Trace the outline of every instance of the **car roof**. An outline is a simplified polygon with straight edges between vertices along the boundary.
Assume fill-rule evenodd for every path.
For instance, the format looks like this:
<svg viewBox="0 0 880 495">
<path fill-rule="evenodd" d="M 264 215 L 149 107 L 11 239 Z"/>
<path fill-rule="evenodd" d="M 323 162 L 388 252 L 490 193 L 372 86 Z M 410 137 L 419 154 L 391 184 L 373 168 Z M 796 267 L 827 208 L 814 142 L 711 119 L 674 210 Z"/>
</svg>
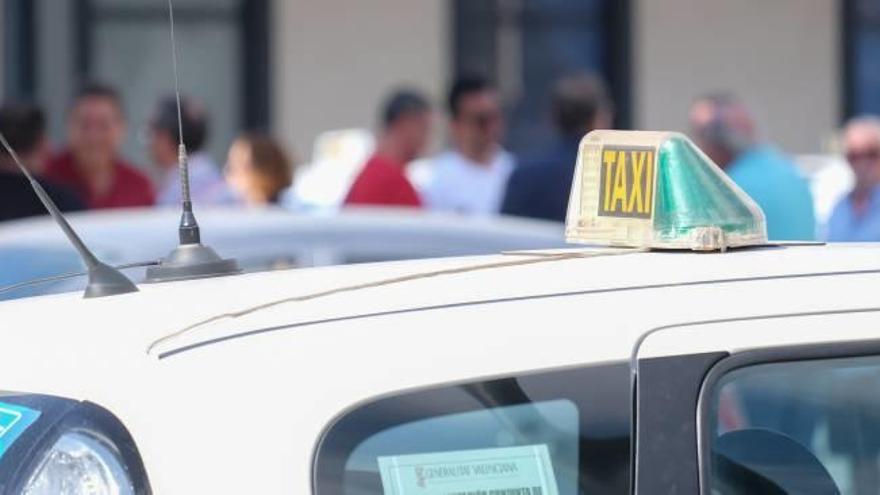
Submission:
<svg viewBox="0 0 880 495">
<path fill-rule="evenodd" d="M 767 247 L 712 254 L 673 252 L 652 252 L 607 248 L 576 248 L 564 250 L 510 253 L 497 255 L 383 263 L 270 272 L 163 284 L 141 284 L 139 293 L 98 300 L 81 300 L 79 294 L 53 295 L 0 304 L 0 315 L 20 327 L 24 321 L 43 330 L 27 329 L 29 335 L 42 331 L 50 338 L 59 317 L 79 323 L 67 330 L 98 340 L 125 331 L 127 343 L 142 352 L 159 340 L 212 317 L 266 306 L 260 310 L 233 318 L 223 318 L 159 343 L 151 349 L 163 355 L 221 339 L 232 345 L 259 326 L 317 325 L 342 319 L 387 318 L 403 312 L 438 311 L 449 308 L 564 297 L 630 293 L 641 290 L 656 290 L 652 318 L 661 323 L 681 303 L 680 294 L 661 289 L 710 287 L 714 285 L 811 277 L 871 273 L 880 267 L 876 255 L 878 247 L 870 244 L 844 245 Z M 115 329 L 122 321 L 130 329 L 123 331 Z M 773 301 L 767 301 L 765 309 L 772 309 Z M 433 327 L 419 330 L 430 333 Z"/>
</svg>

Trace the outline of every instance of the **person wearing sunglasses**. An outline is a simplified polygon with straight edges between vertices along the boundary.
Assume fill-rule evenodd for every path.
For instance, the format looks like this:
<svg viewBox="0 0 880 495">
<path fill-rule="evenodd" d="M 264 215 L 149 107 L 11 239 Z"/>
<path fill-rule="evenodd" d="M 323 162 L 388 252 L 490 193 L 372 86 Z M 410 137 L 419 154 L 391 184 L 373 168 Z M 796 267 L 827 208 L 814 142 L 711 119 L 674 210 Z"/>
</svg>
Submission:
<svg viewBox="0 0 880 495">
<path fill-rule="evenodd" d="M 836 205 L 828 222 L 826 236 L 829 241 L 837 242 L 854 241 L 859 242 L 880 241 L 880 119 L 873 117 L 859 117 L 847 122 L 842 135 L 843 146 L 846 159 L 853 173 L 855 181 L 853 189 Z"/>
<path fill-rule="evenodd" d="M 451 88 L 448 99 L 452 148 L 433 159 L 430 175 L 424 188 L 424 196 L 427 206 L 434 210 L 481 216 L 497 214 L 500 210 L 507 182 L 514 167 L 514 157 L 502 148 L 501 141 L 504 130 L 504 122 L 499 97 L 495 88 L 482 78 L 465 77 L 456 81 Z"/>
</svg>

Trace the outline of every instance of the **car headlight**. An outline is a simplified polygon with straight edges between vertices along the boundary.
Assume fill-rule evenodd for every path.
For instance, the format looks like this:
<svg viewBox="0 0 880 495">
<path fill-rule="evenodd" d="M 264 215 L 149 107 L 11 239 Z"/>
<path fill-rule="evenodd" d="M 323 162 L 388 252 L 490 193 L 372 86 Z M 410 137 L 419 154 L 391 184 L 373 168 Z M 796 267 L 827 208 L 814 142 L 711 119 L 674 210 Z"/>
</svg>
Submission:
<svg viewBox="0 0 880 495">
<path fill-rule="evenodd" d="M 117 449 L 110 440 L 92 432 L 84 430 L 74 430 L 63 433 L 48 451 L 26 484 L 23 493 L 27 495 L 127 495 L 134 494 L 133 484 Z"/>
</svg>

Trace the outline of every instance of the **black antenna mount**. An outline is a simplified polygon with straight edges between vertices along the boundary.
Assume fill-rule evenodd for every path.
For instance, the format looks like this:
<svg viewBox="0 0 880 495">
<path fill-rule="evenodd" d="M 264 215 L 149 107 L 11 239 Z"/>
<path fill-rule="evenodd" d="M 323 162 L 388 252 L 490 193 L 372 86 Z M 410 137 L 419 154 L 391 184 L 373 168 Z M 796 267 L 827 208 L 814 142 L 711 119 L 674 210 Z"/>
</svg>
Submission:
<svg viewBox="0 0 880 495">
<path fill-rule="evenodd" d="M 44 206 L 78 253 L 87 270 L 88 278 L 88 284 L 84 293 L 84 298 L 95 298 L 134 292 L 138 291 L 137 286 L 118 270 L 102 262 L 90 251 L 71 226 L 42 186 L 22 163 L 19 158 L 2 133 L 0 133 L 0 143 L 27 179 L 41 202 Z"/>
<path fill-rule="evenodd" d="M 199 226 L 193 212 L 190 187 L 187 152 L 183 137 L 182 110 L 177 62 L 178 57 L 174 29 L 173 7 L 172 0 L 168 0 L 172 57 L 178 118 L 179 143 L 178 150 L 178 165 L 180 174 L 182 207 L 182 213 L 179 228 L 179 246 L 161 261 L 159 265 L 148 268 L 145 282 L 158 282 L 222 276 L 240 273 L 240 269 L 235 259 L 223 259 L 211 248 L 202 244 Z"/>
</svg>

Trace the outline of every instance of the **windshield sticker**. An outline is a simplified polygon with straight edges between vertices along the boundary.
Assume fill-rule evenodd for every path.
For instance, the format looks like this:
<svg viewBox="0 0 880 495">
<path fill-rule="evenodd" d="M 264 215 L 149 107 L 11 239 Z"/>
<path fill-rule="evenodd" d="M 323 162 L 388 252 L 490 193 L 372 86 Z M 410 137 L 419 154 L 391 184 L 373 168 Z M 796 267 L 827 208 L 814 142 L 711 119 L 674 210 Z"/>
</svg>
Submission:
<svg viewBox="0 0 880 495">
<path fill-rule="evenodd" d="M 532 445 L 528 446 L 379 457 L 378 460 L 384 495 L 558 495 L 558 490 L 547 445 Z"/>
<path fill-rule="evenodd" d="M 23 407 L 6 403 L 0 402 L 0 459 L 22 433 L 38 419 L 41 413 L 38 411 Z"/>
</svg>

